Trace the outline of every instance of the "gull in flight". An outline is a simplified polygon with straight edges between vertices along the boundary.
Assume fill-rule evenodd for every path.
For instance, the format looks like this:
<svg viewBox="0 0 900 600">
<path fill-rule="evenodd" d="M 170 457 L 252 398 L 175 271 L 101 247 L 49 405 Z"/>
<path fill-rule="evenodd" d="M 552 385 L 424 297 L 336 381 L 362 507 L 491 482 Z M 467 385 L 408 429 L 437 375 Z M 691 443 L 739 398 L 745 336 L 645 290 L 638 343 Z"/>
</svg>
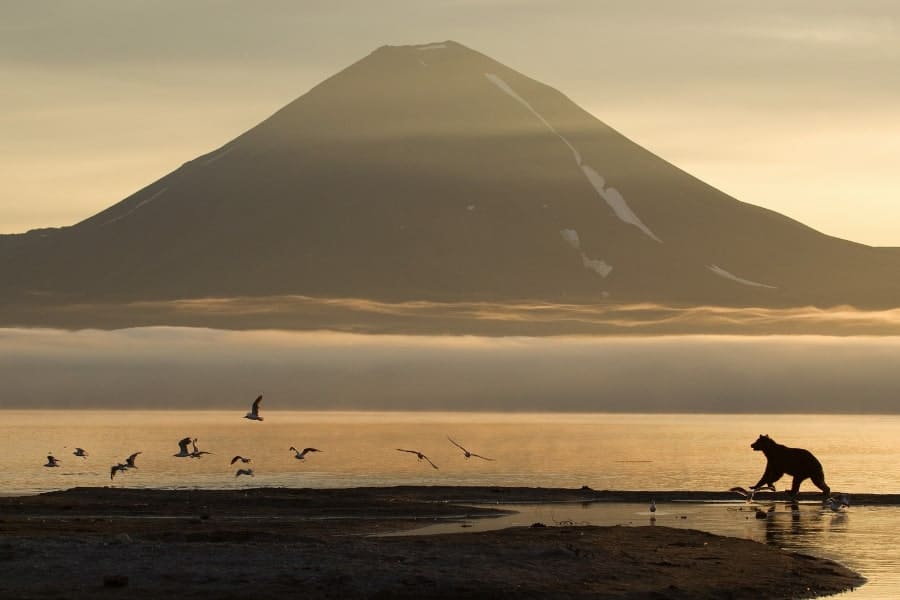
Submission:
<svg viewBox="0 0 900 600">
<path fill-rule="evenodd" d="M 774 492 L 777 490 L 772 484 L 767 484 L 758 488 L 752 488 L 752 487 L 748 490 L 742 487 L 732 487 L 727 491 L 737 493 L 747 498 L 747 503 L 752 502 L 755 495 L 758 491 L 763 490 L 768 490 Z"/>
<path fill-rule="evenodd" d="M 58 459 L 51 455 L 47 455 L 47 460 L 48 462 L 44 465 L 42 466 L 46 467 L 58 467 L 60 466 L 59 461 Z"/>
<path fill-rule="evenodd" d="M 453 444 L 463 451 L 466 459 L 474 457 L 489 461 L 494 461 L 495 459 L 490 458 L 476 454 L 471 452 L 448 436 L 447 435 L 447 439 Z"/>
<path fill-rule="evenodd" d="M 125 462 L 126 468 L 137 468 L 135 464 L 135 458 L 143 452 L 139 451 L 134 453 L 127 457 Z"/>
<path fill-rule="evenodd" d="M 254 476 L 254 472 L 252 468 L 247 468 L 249 469 L 238 469 L 235 474 L 236 478 L 242 475 L 245 475 L 253 477 Z"/>
<path fill-rule="evenodd" d="M 212 454 L 211 452 L 205 451 L 200 451 L 197 446 L 196 442 L 198 438 L 193 438 L 191 442 L 193 448 L 190 454 L 190 458 L 200 458 L 206 454 Z"/>
<path fill-rule="evenodd" d="M 230 463 L 232 466 L 235 462 L 240 461 L 245 464 L 248 463 L 252 462 L 252 458 L 246 458 L 239 455 L 235 455 L 231 460 Z"/>
<path fill-rule="evenodd" d="M 178 453 L 172 456 L 179 457 L 191 457 L 192 453 L 188 451 L 188 447 L 192 442 L 192 437 L 186 437 L 178 442 L 179 449 L 180 449 Z"/>
<path fill-rule="evenodd" d="M 293 446 L 288 449 L 295 452 L 295 458 L 299 460 L 305 460 L 306 453 L 315 452 L 321 452 L 321 450 L 315 448 L 309 447 L 303 449 L 302 452 L 298 450 Z"/>
<path fill-rule="evenodd" d="M 428 457 L 421 452 L 414 450 L 402 449 L 398 448 L 395 450 L 402 452 L 414 454 L 417 456 L 418 461 L 426 460 L 434 469 L 438 469 L 438 466 L 433 463 Z"/>
<path fill-rule="evenodd" d="M 77 456 L 78 457 L 86 458 L 89 454 L 82 448 L 78 447 L 73 451 L 73 455 Z"/>
<path fill-rule="evenodd" d="M 263 396 L 259 395 L 252 404 L 250 412 L 246 413 L 244 418 L 257 421 L 263 421 L 264 419 L 259 414 L 259 406 Z"/>
<path fill-rule="evenodd" d="M 124 472 L 129 468 L 127 464 L 119 463 L 110 467 L 110 479 L 113 480 L 117 472 Z"/>
</svg>

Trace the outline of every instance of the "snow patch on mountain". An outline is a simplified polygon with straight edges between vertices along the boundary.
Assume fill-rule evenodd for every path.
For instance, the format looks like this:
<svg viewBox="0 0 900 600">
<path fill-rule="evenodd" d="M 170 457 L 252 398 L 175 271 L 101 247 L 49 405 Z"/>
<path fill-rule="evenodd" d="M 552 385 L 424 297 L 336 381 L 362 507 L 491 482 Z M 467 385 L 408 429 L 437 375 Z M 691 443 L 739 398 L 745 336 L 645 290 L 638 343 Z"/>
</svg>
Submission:
<svg viewBox="0 0 900 600">
<path fill-rule="evenodd" d="M 495 74 L 489 73 L 485 73 L 485 77 L 505 93 L 516 100 L 526 108 L 546 127 L 568 146 L 573 153 L 576 164 L 580 166 L 582 163 L 582 157 L 576 148 L 563 136 L 537 111 L 522 97 L 511 88 L 505 81 Z"/>
<path fill-rule="evenodd" d="M 485 77 L 498 88 L 524 106 L 549 130 L 562 140 L 573 153 L 576 165 L 580 168 L 594 189 L 613 211 L 616 216 L 624 222 L 640 229 L 645 235 L 662 244 L 661 239 L 652 232 L 631 209 L 620 192 L 614 188 L 605 186 L 605 180 L 597 171 L 583 162 L 581 154 L 573 144 L 556 130 L 530 103 L 521 96 L 501 78 L 495 74 L 485 73 Z"/>
<path fill-rule="evenodd" d="M 624 222 L 633 225 L 641 230 L 644 234 L 662 244 L 662 242 L 640 219 L 631 209 L 619 191 L 614 188 L 605 186 L 605 179 L 596 171 L 591 167 L 585 164 L 581 168 L 586 177 L 597 192 L 606 202 L 610 206 L 617 217 Z"/>
<path fill-rule="evenodd" d="M 130 210 L 125 213 L 108 220 L 103 223 L 104 226 L 120 220 L 130 215 L 140 208 L 146 205 L 159 197 L 168 190 L 168 187 L 164 187 L 147 198 L 142 200 L 133 206 Z"/>
<path fill-rule="evenodd" d="M 576 230 L 572 229 L 564 229 L 559 231 L 562 239 L 576 250 L 578 250 L 584 267 L 593 271 L 605 279 L 614 268 L 604 261 L 599 259 L 592 259 L 585 254 L 581 247 L 580 238 Z"/>
<path fill-rule="evenodd" d="M 777 289 L 777 286 L 774 286 L 757 282 L 739 277 L 716 265 L 708 265 L 707 269 L 719 276 L 736 282 L 744 285 L 772 289 Z"/>
</svg>

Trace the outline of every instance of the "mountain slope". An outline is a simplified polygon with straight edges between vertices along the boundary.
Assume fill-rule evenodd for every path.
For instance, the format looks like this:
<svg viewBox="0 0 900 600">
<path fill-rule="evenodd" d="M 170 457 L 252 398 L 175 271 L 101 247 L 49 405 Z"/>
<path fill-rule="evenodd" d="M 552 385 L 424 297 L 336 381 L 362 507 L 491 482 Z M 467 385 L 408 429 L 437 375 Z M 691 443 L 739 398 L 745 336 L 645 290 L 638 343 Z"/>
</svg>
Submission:
<svg viewBox="0 0 900 600">
<path fill-rule="evenodd" d="M 576 106 L 562 94 L 459 44 L 447 42 L 422 46 L 383 47 L 324 82 L 220 149 L 191 161 L 119 203 L 71 227 L 0 238 L 0 294 L 7 299 L 37 296 L 65 300 L 111 301 L 245 295 L 296 294 L 387 299 L 492 300 L 523 299 L 777 306 L 852 304 L 867 307 L 896 306 L 900 297 L 900 255 L 888 249 L 873 248 L 826 236 L 782 215 L 732 199 L 638 146 Z"/>
</svg>

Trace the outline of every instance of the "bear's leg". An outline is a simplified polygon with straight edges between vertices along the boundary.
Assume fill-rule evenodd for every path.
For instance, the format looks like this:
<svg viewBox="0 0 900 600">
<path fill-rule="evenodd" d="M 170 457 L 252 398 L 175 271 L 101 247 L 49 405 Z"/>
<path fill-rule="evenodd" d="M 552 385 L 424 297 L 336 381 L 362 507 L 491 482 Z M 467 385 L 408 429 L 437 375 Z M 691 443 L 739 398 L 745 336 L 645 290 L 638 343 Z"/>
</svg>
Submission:
<svg viewBox="0 0 900 600">
<path fill-rule="evenodd" d="M 826 483 L 824 477 L 824 473 L 820 472 L 812 476 L 811 480 L 817 487 L 823 491 L 824 498 L 827 499 L 830 495 L 830 487 Z"/>
<path fill-rule="evenodd" d="M 804 476 L 800 476 L 798 475 L 793 477 L 792 485 L 790 492 L 791 496 L 796 498 L 799 492 L 800 487 L 802 482 L 808 477 Z"/>
<path fill-rule="evenodd" d="M 757 489 L 766 485 L 772 485 L 774 488 L 774 483 L 780 479 L 785 473 L 774 470 L 771 470 L 767 467 L 760 480 L 753 486 L 751 486 L 751 489 Z"/>
</svg>

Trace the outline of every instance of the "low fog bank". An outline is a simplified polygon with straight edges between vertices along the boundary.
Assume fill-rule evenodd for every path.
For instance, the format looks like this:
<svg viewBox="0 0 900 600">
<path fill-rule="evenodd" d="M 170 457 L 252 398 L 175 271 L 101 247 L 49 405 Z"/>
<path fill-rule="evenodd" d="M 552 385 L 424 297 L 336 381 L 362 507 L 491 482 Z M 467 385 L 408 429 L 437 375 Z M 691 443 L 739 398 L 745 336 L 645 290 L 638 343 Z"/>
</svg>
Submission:
<svg viewBox="0 0 900 600">
<path fill-rule="evenodd" d="M 0 378 L 4 382 L 0 408 L 245 408 L 257 393 L 266 394 L 266 409 L 392 409 L 663 412 L 900 412 L 900 337 L 773 336 L 769 337 L 677 336 L 657 338 L 561 337 L 523 338 L 374 336 L 334 333 L 256 331 L 244 332 L 186 328 L 155 327 L 124 330 L 67 332 L 58 330 L 0 329 Z"/>
</svg>

